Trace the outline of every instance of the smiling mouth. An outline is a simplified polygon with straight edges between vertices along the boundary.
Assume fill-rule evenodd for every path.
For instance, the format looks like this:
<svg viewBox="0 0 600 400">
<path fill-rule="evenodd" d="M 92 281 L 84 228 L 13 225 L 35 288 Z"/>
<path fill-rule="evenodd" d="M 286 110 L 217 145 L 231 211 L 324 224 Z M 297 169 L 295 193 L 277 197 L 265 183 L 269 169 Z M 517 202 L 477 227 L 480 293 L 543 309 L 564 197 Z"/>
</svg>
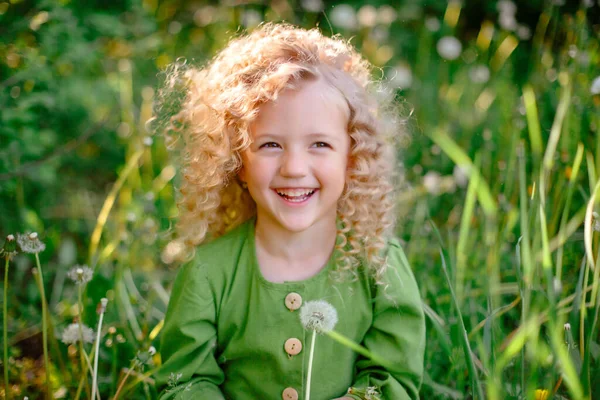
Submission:
<svg viewBox="0 0 600 400">
<path fill-rule="evenodd" d="M 291 189 L 286 190 L 282 189 L 275 189 L 275 192 L 281 197 L 290 202 L 302 202 L 310 198 L 316 191 L 316 189 Z"/>
</svg>

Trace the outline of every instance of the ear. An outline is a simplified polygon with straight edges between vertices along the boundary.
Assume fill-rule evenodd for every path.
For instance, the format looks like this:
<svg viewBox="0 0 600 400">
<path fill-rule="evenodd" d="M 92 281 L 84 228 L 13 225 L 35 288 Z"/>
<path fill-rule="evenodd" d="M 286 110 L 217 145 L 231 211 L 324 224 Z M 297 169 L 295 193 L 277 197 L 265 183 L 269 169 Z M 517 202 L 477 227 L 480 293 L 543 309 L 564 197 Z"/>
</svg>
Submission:
<svg viewBox="0 0 600 400">
<path fill-rule="evenodd" d="M 247 179 L 246 178 L 246 171 L 243 165 L 238 172 L 237 175 L 238 180 L 242 183 L 245 183 Z"/>
</svg>

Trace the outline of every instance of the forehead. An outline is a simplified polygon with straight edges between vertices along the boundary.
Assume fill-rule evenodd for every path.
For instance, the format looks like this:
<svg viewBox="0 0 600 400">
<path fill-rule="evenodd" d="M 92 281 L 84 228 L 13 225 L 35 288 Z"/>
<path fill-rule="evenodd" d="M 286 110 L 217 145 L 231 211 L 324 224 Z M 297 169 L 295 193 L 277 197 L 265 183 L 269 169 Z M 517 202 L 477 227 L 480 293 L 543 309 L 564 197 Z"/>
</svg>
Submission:
<svg viewBox="0 0 600 400">
<path fill-rule="evenodd" d="M 346 130 L 350 113 L 349 107 L 343 95 L 334 87 L 321 78 L 313 80 L 307 80 L 297 83 L 294 88 L 285 89 L 279 93 L 278 97 L 274 100 L 263 104 L 259 107 L 257 116 L 251 125 L 251 130 L 257 133 L 270 130 L 274 128 L 279 130 L 284 128 L 288 131 L 307 129 L 320 130 L 327 128 L 333 130 Z"/>
</svg>

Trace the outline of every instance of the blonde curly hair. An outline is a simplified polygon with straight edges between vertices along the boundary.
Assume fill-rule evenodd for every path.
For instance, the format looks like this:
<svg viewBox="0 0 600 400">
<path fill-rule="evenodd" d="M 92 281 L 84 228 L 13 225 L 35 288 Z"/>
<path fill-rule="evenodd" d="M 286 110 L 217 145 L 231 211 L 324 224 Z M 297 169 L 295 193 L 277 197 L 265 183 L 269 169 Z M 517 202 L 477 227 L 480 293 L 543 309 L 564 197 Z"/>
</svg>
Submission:
<svg viewBox="0 0 600 400">
<path fill-rule="evenodd" d="M 338 203 L 338 238 L 336 247 L 341 255 L 335 272 L 356 277 L 358 266 L 363 265 L 379 283 L 386 267 L 383 252 L 395 223 L 393 191 L 395 175 L 395 147 L 391 139 L 403 133 L 402 124 L 393 101 L 383 101 L 389 96 L 379 96 L 384 88 L 371 79 L 371 65 L 346 41 L 337 36 L 330 38 L 322 35 L 317 28 L 306 30 L 284 23 L 263 23 L 251 33 L 234 39 L 203 68 L 190 67 L 184 62 L 175 63 L 166 73 L 166 84 L 162 92 L 162 106 L 176 111 L 164 128 L 169 146 L 181 143 L 182 169 L 177 230 L 186 247 L 192 251 L 196 245 L 220 236 L 255 215 L 255 203 L 237 177 L 242 165 L 241 154 L 251 143 L 250 127 L 261 104 L 275 99 L 282 90 L 294 87 L 303 81 L 321 78 L 341 94 L 340 99 L 346 102 L 350 112 L 347 129 L 351 139 L 346 186 Z"/>
</svg>

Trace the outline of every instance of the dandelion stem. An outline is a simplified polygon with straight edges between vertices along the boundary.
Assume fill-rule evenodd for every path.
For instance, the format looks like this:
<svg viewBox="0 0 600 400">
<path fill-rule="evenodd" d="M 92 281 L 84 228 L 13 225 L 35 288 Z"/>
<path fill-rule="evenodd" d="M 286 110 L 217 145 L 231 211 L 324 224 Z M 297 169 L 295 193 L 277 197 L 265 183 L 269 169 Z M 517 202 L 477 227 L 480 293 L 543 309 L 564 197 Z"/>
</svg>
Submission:
<svg viewBox="0 0 600 400">
<path fill-rule="evenodd" d="M 97 389 L 97 385 L 98 363 L 99 347 L 100 339 L 102 324 L 104 313 L 105 306 L 103 306 L 100 313 L 95 346 L 94 364 L 93 371 L 92 396 L 91 398 L 95 400 Z M 98 397 L 100 397 L 99 395 L 98 393 Z M 102 300 L 105 301 L 105 299 Z"/>
<path fill-rule="evenodd" d="M 35 256 L 39 279 L 38 283 L 41 296 L 42 308 L 42 326 L 43 344 L 44 364 L 46 375 L 45 379 L 46 391 L 46 397 L 50 398 L 51 394 L 50 381 L 50 367 L 48 353 L 48 320 L 48 313 L 45 293 L 43 276 L 38 253 L 35 253 Z"/>
<path fill-rule="evenodd" d="M 8 400 L 10 397 L 10 392 L 8 368 L 8 352 L 7 325 L 8 313 L 7 309 L 8 293 L 8 279 L 9 261 L 9 257 L 5 255 L 5 266 L 4 289 L 3 314 L 3 367 L 4 371 L 5 393 L 5 398 Z"/>
<path fill-rule="evenodd" d="M 79 381 L 78 388 L 76 393 L 75 400 L 79 400 L 84 383 L 85 380 L 87 382 L 86 378 L 88 371 L 92 371 L 91 364 L 87 358 L 87 355 L 85 355 L 86 359 L 87 362 L 83 364 L 82 374 Z M 90 356 L 94 356 L 95 352 L 95 348 L 92 348 L 92 350 L 90 354 Z"/>
<path fill-rule="evenodd" d="M 312 332 L 311 346 L 310 349 L 308 365 L 307 380 L 306 392 L 305 399 L 308 400 L 310 399 L 311 380 L 312 368 L 314 353 L 316 334 L 316 330 L 313 329 Z"/>
<path fill-rule="evenodd" d="M 91 365 L 88 360 L 88 365 L 86 366 L 86 355 L 84 347 L 83 326 L 83 310 L 82 291 L 83 293 L 82 285 L 78 285 L 78 305 L 79 313 L 78 317 L 79 345 L 80 357 L 81 363 L 82 377 L 86 377 L 88 368 L 91 369 Z M 89 397 L 89 388 L 87 378 L 84 381 L 86 392 Z"/>
</svg>

